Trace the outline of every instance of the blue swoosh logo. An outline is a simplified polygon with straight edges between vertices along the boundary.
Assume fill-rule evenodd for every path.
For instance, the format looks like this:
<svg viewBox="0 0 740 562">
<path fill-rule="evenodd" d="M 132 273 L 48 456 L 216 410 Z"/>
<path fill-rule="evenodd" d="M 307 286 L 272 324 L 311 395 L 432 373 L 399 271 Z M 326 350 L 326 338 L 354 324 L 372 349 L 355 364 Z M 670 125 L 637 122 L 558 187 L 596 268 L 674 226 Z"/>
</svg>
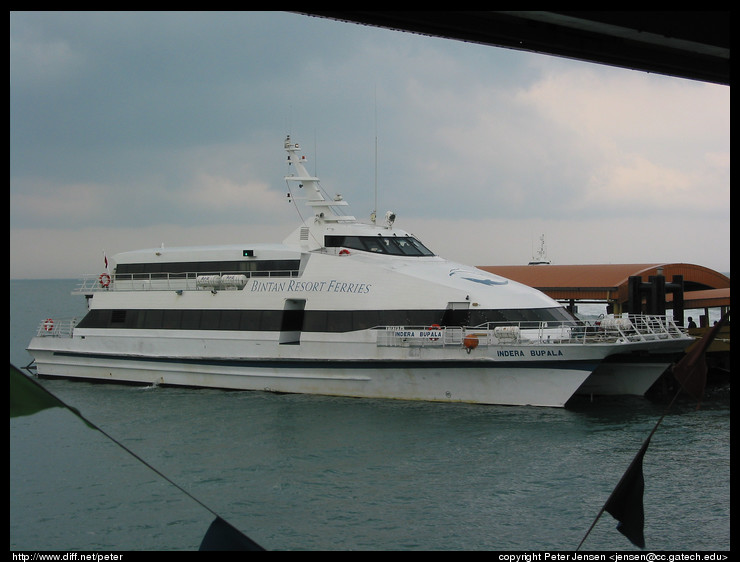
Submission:
<svg viewBox="0 0 740 562">
<path fill-rule="evenodd" d="M 462 276 L 463 279 L 488 286 L 503 285 L 507 284 L 509 280 L 503 279 L 500 281 L 496 281 L 492 279 L 488 278 L 478 277 L 472 277 Z M 452 276 L 458 274 L 471 274 L 472 272 L 467 271 L 459 269 L 451 269 L 448 276 Z"/>
</svg>

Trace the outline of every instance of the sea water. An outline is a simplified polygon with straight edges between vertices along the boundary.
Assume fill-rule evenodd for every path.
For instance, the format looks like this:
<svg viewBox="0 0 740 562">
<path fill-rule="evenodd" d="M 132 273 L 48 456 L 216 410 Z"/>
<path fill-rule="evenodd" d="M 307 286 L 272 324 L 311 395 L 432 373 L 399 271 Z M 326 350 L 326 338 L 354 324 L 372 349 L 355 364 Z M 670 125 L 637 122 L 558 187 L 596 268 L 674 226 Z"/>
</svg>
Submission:
<svg viewBox="0 0 740 562">
<path fill-rule="evenodd" d="M 616 521 L 600 508 L 669 404 L 635 397 L 575 401 L 566 409 L 410 402 L 199 389 L 135 386 L 42 379 L 48 389 L 103 431 L 92 430 L 70 411 L 58 408 L 10 421 L 10 550 L 195 550 L 216 514 L 269 550 L 575 550 L 586 535 L 582 550 L 636 550 L 616 529 Z M 710 392 L 698 411 L 689 399 L 681 399 L 666 412 L 643 459 L 646 550 L 723 551 L 730 550 L 730 410 L 729 387 Z M 84 298 L 70 295 L 74 280 L 14 281 L 10 283 L 11 317 L 11 363 L 22 368 L 31 360 L 24 348 L 44 317 L 84 315 Z"/>
</svg>

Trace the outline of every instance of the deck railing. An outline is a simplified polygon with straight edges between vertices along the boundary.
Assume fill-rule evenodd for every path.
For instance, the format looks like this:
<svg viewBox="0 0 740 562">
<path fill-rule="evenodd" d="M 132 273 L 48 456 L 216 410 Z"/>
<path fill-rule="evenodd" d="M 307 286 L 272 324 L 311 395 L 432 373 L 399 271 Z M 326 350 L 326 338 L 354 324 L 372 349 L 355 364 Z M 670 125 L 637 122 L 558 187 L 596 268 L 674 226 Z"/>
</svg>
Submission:
<svg viewBox="0 0 740 562">
<path fill-rule="evenodd" d="M 42 337 L 46 336 L 63 337 L 72 337 L 73 330 L 78 321 L 78 318 L 48 318 L 41 321 L 37 330 L 37 336 Z"/>
<path fill-rule="evenodd" d="M 606 317 L 597 324 L 544 322 L 522 322 L 488 323 L 474 327 L 442 327 L 436 326 L 408 327 L 379 327 L 378 332 L 378 346 L 402 346 L 415 347 L 461 345 L 470 348 L 481 346 L 504 345 L 582 344 L 612 342 L 634 342 L 679 339 L 688 337 L 671 318 L 664 316 L 634 315 L 619 317 Z"/>
<path fill-rule="evenodd" d="M 688 337 L 672 319 L 664 316 L 632 315 L 617 318 L 607 317 L 598 324 L 543 322 L 489 323 L 474 327 L 412 326 L 379 326 L 374 329 L 377 334 L 377 345 L 383 347 L 414 347 L 463 346 L 469 349 L 481 346 L 581 344 L 615 342 L 634 342 L 679 339 Z M 36 336 L 71 337 L 79 318 L 47 318 L 40 322 Z"/>
<path fill-rule="evenodd" d="M 288 278 L 298 276 L 298 270 L 268 270 L 266 271 L 214 271 L 171 273 L 146 273 L 112 274 L 103 273 L 99 275 L 89 274 L 82 277 L 79 284 L 74 290 L 74 294 L 90 294 L 103 291 L 178 290 L 242 290 L 249 278 Z"/>
</svg>

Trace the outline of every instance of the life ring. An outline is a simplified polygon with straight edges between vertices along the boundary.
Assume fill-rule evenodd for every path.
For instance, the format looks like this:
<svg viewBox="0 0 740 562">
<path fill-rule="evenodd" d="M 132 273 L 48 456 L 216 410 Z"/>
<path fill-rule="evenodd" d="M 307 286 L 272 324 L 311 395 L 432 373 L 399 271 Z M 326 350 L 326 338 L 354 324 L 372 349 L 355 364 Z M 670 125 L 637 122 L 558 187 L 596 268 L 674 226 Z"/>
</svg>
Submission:
<svg viewBox="0 0 740 562">
<path fill-rule="evenodd" d="M 108 288 L 110 284 L 111 280 L 110 274 L 104 273 L 99 276 L 99 281 L 100 285 L 104 288 Z"/>
<path fill-rule="evenodd" d="M 441 326 L 437 324 L 433 324 L 427 329 L 430 331 L 436 330 L 437 331 L 441 330 Z M 432 341 L 436 341 L 440 338 L 436 337 L 433 337 L 433 336 L 429 338 L 431 342 Z"/>
<path fill-rule="evenodd" d="M 350 255 L 350 251 L 346 249 L 342 249 L 339 251 L 339 255 L 341 256 L 346 255 Z"/>
<path fill-rule="evenodd" d="M 51 318 L 49 318 L 44 321 L 43 325 L 43 329 L 48 332 L 52 331 L 54 322 Z"/>
</svg>

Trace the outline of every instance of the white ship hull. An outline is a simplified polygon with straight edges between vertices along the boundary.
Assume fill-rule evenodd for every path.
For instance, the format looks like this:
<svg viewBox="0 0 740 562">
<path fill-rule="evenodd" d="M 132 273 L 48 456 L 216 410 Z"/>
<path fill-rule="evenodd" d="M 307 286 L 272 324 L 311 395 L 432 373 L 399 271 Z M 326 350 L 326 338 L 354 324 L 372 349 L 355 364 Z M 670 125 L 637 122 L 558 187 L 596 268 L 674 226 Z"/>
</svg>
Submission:
<svg viewBox="0 0 740 562">
<path fill-rule="evenodd" d="M 409 348 L 389 349 L 384 359 L 352 359 L 350 353 L 343 359 L 321 359 L 310 353 L 280 353 L 281 357 L 229 357 L 217 350 L 226 346 L 223 341 L 210 347 L 205 339 L 190 347 L 216 348 L 216 353 L 209 356 L 181 352 L 174 355 L 136 355 L 125 353 L 81 353 L 71 338 L 66 349 L 60 349 L 58 339 L 53 350 L 42 351 L 43 343 L 52 339 L 37 338 L 31 346 L 35 355 L 38 374 L 44 376 L 78 377 L 101 380 L 216 388 L 330 395 L 354 397 L 520 405 L 563 406 L 594 369 L 595 363 L 581 360 L 567 361 L 495 361 L 490 358 L 471 359 L 462 347 L 451 353 L 431 349 Z M 438 355 L 441 359 L 421 360 L 422 355 Z M 364 346 L 355 345 L 357 352 Z"/>
<path fill-rule="evenodd" d="M 672 362 L 667 359 L 655 361 L 641 361 L 636 359 L 628 362 L 612 362 L 606 361 L 599 365 L 578 390 L 576 394 L 589 396 L 598 395 L 604 396 L 613 395 L 630 395 L 643 396 L 670 366 Z"/>
<path fill-rule="evenodd" d="M 347 204 L 340 196 L 328 201 L 297 155 L 299 147 L 286 139 L 288 162 L 298 174 L 286 177 L 314 213 L 281 244 L 247 244 L 181 248 L 155 248 L 114 255 L 113 269 L 85 280 L 77 292 L 87 297 L 89 311 L 81 321 L 46 320 L 29 346 L 39 375 L 84 378 L 97 380 L 360 397 L 517 405 L 562 406 L 580 389 L 619 392 L 646 384 L 643 374 L 630 374 L 631 383 L 598 367 L 607 357 L 680 352 L 692 341 L 673 324 L 657 317 L 620 318 L 597 329 L 577 322 L 562 306 L 539 291 L 472 267 L 456 264 L 435 255 L 411 234 L 393 227 L 395 215 L 389 212 L 384 225 L 362 223 L 334 210 Z"/>
<path fill-rule="evenodd" d="M 319 361 L 297 365 L 273 362 L 219 362 L 168 360 L 116 357 L 79 357 L 72 361 L 66 358 L 39 353 L 36 358 L 39 376 L 56 376 L 110 381 L 245 390 L 383 399 L 420 400 L 426 401 L 562 407 L 590 374 L 592 365 L 563 367 L 531 366 L 526 367 L 506 366 L 411 364 L 407 365 Z"/>
<path fill-rule="evenodd" d="M 82 331 L 87 335 L 67 338 L 37 337 L 29 345 L 39 376 L 77 378 L 156 385 L 172 385 L 372 398 L 562 407 L 575 394 L 643 394 L 655 380 L 654 371 L 639 364 L 617 373 L 622 364 L 601 362 L 610 355 L 652 346 L 655 342 L 615 343 L 548 343 L 535 339 L 522 341 L 518 344 L 495 342 L 492 332 L 475 331 L 477 346 L 473 350 L 463 345 L 463 330 L 440 330 L 441 338 L 428 338 L 423 330 L 369 330 L 352 334 L 352 338 L 322 335 L 305 336 L 299 345 L 280 344 L 278 334 L 271 339 L 253 339 L 254 335 L 232 332 L 215 335 L 195 332 L 186 337 L 176 333 L 122 333 L 95 335 L 94 330 Z"/>
</svg>

